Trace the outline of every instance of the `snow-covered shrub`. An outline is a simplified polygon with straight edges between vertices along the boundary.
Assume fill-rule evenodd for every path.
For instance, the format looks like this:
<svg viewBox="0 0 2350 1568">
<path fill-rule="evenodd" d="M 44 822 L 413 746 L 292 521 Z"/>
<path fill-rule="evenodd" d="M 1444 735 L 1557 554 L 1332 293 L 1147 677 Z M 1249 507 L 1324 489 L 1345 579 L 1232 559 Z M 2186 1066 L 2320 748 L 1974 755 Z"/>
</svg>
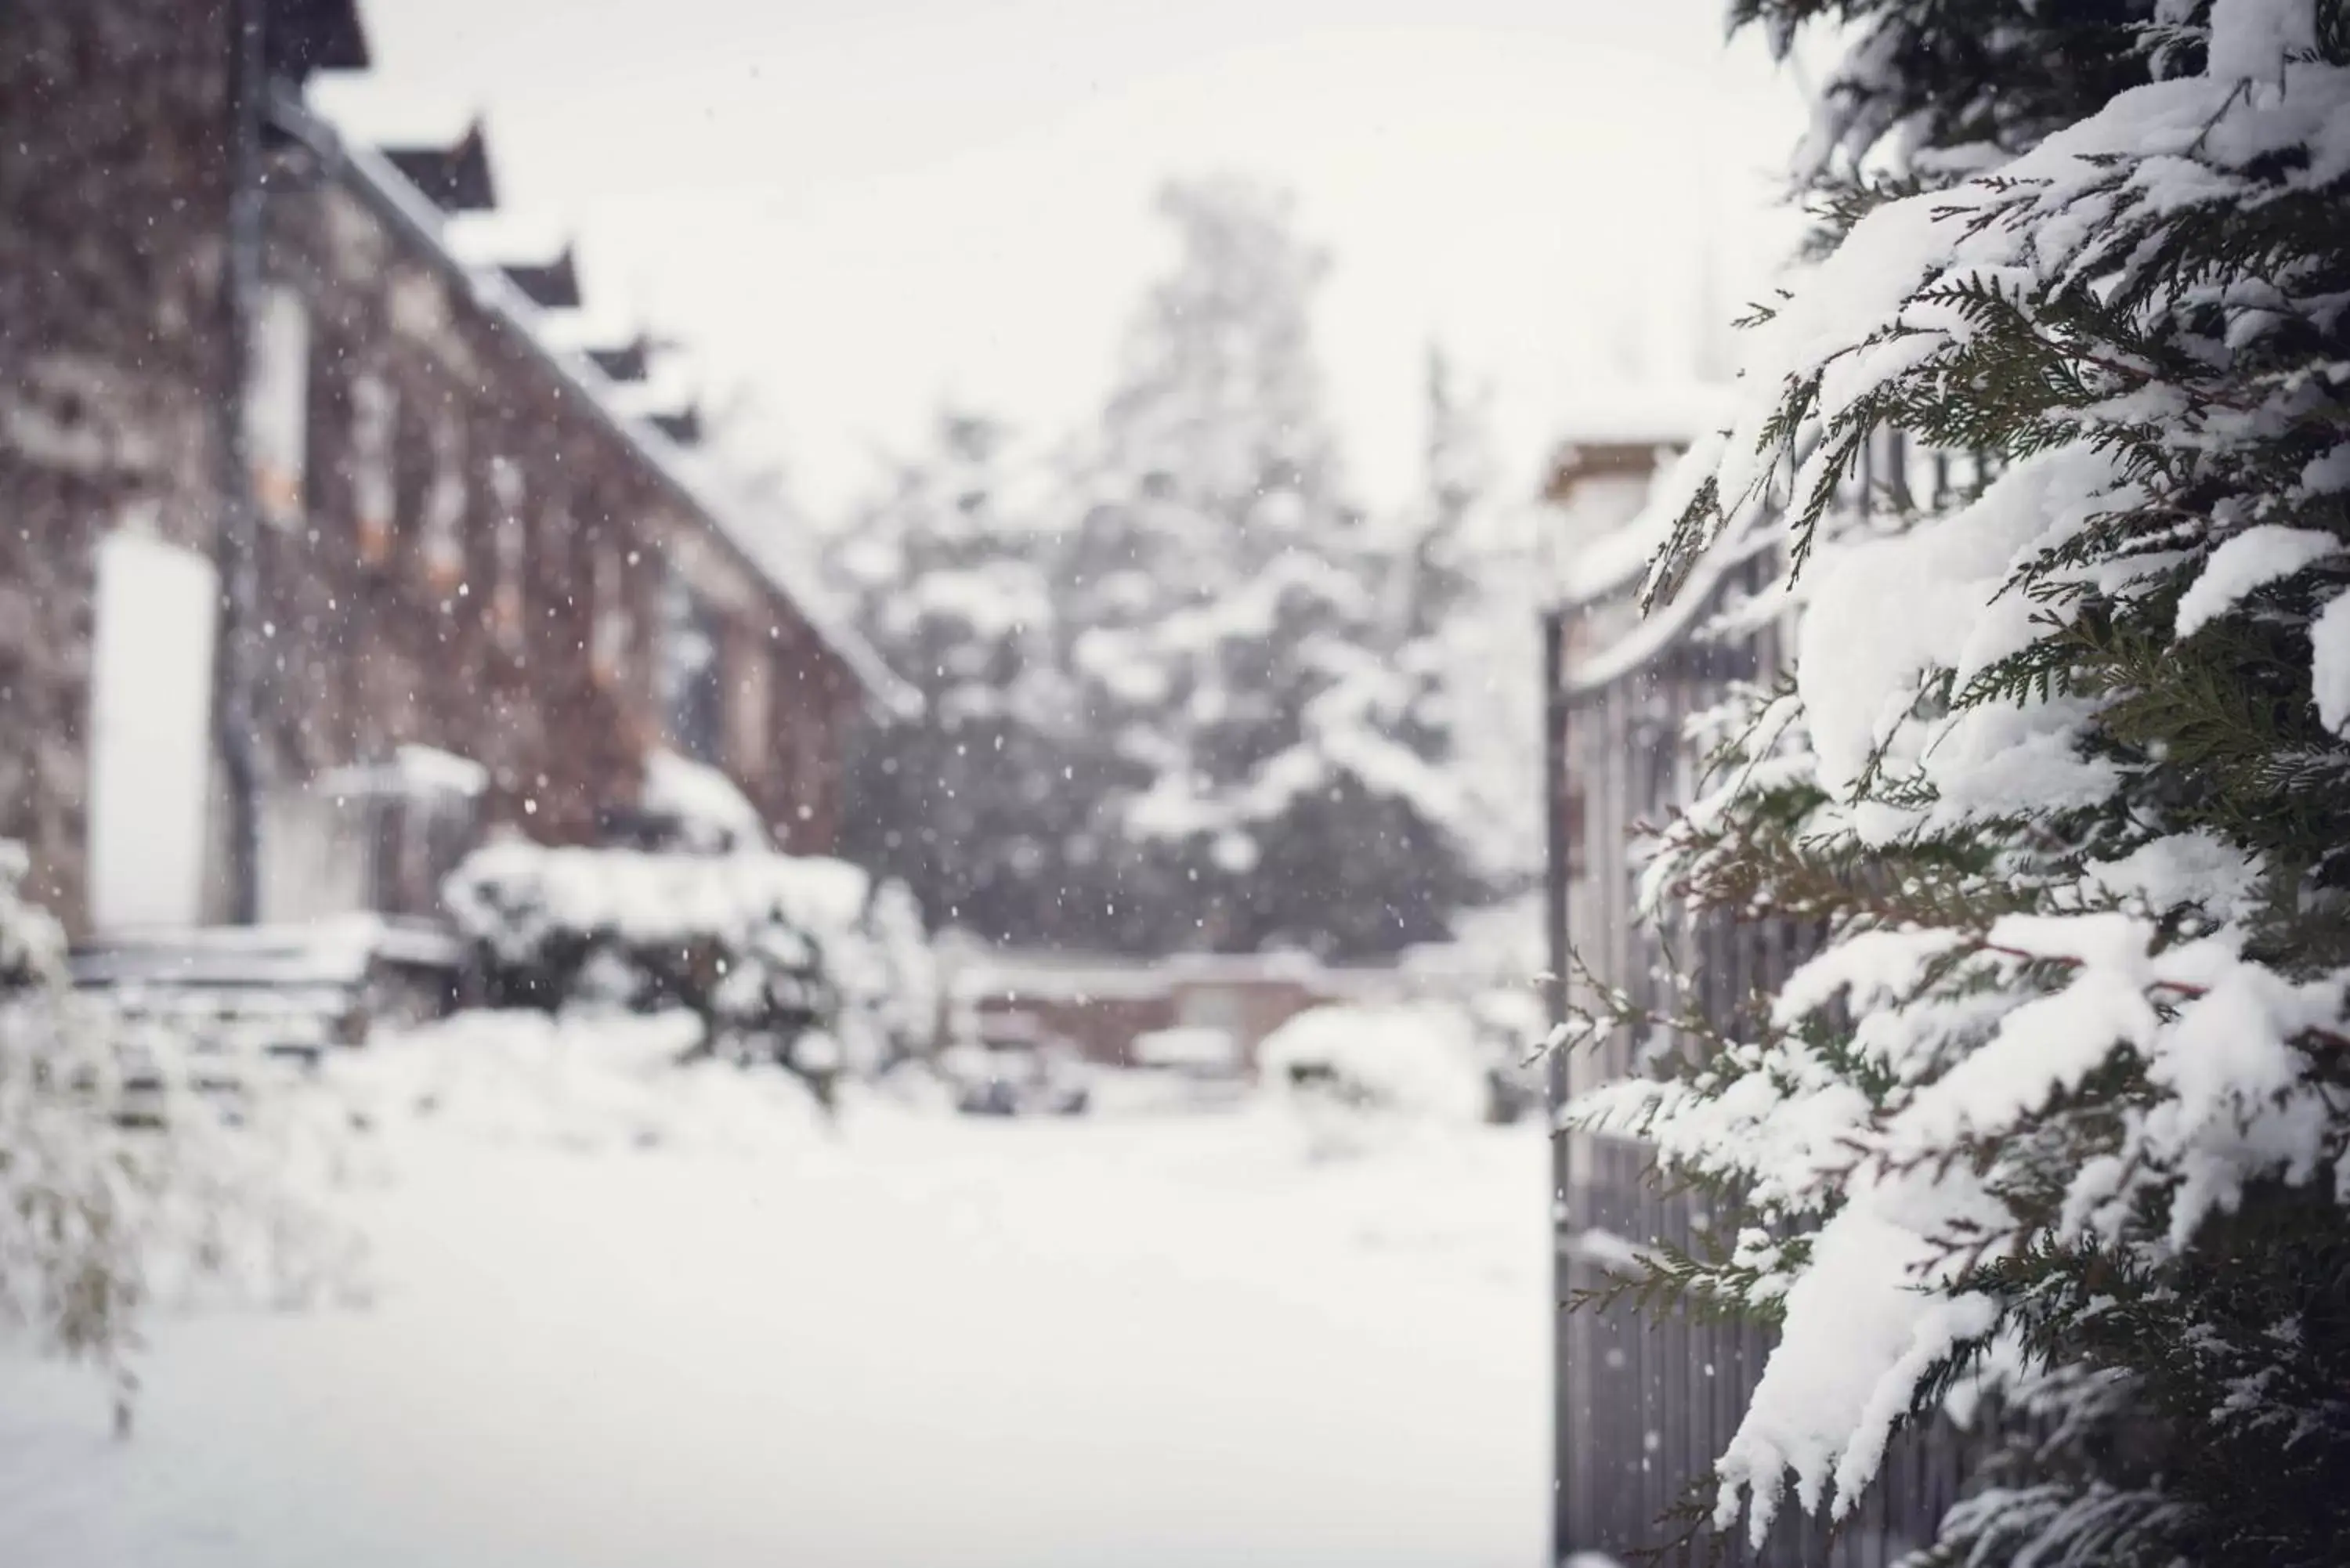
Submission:
<svg viewBox="0 0 2350 1568">
<path fill-rule="evenodd" d="M 97 1360 L 128 1386 L 124 1361 L 144 1287 L 134 1210 L 151 1193 L 150 1173 L 108 1121 L 112 1077 L 109 1064 L 68 1024 L 62 933 L 49 915 L 20 894 L 27 860 L 20 845 L 0 840 L 0 1324 L 34 1332 L 48 1348 Z"/>
<path fill-rule="evenodd" d="M 29 863 L 22 844 L 0 839 L 0 999 L 10 998 L 54 985 L 62 980 L 65 943 L 62 930 L 46 910 L 24 898 L 21 888 Z"/>
<path fill-rule="evenodd" d="M 1703 1185 L 1750 1216 L 1722 1256 L 1657 1256 L 1650 1282 L 1775 1319 L 1782 1335 L 1720 1466 L 1716 1521 L 1762 1533 L 1785 1500 L 1843 1515 L 1875 1480 L 1891 1430 L 1958 1390 L 2023 1407 L 1934 1551 L 1942 1563 L 2321 1564 L 2350 1535 L 2350 10 L 2336 0 L 2157 0 L 2095 7 L 1910 0 L 1739 0 L 1782 36 L 1812 17 L 1859 23 L 1821 127 L 1822 259 L 1762 324 L 1747 377 L 1758 395 L 1724 441 L 1693 460 L 1694 497 L 1651 570 L 1652 600 L 1722 558 L 1757 558 L 1790 535 L 1798 628 L 1791 680 L 1707 721 L 1724 743 L 1711 789 L 1668 828 L 1646 890 L 1660 919 L 1792 918 L 1825 927 L 1825 945 L 1750 1017 L 1654 1020 L 1604 996 L 1592 1024 L 1674 1031 L 1679 1054 L 1571 1108 L 1572 1124 L 1645 1137 L 1673 1179 Z M 1886 487 L 1870 516 L 1835 500 L 1888 430 L 1955 457 L 1938 484 Z"/>
<path fill-rule="evenodd" d="M 1257 1059 L 1260 1081 L 1308 1120 L 1322 1148 L 1336 1152 L 1387 1130 L 1412 1124 L 1466 1126 L 1487 1118 L 1491 1095 L 1486 1062 L 1471 1020 L 1459 1008 L 1440 1002 L 1384 1005 L 1336 1004 L 1313 1008 L 1288 1021 L 1260 1044 Z"/>
<path fill-rule="evenodd" d="M 703 853 L 765 849 L 770 842 L 766 826 L 757 809 L 723 772 L 672 752 L 656 749 L 646 760 L 642 805 L 649 818 L 657 823 L 674 847 Z"/>
<path fill-rule="evenodd" d="M 1463 1007 L 1471 1023 L 1489 1073 L 1492 1120 L 1509 1123 L 1539 1113 L 1548 1103 L 1543 1061 L 1553 1023 L 1546 1002 L 1532 978 L 1544 968 L 1540 899 L 1526 898 L 1492 905 L 1463 915 L 1451 941 L 1414 949 L 1404 955 L 1400 972 L 1416 995 L 1447 998 Z"/>
<path fill-rule="evenodd" d="M 682 1009 L 702 1021 L 699 1051 L 768 1056 L 823 1084 L 845 1070 L 869 1071 L 899 1054 L 925 1046 L 935 991 L 919 911 L 894 884 L 874 888 L 862 870 L 843 861 L 759 852 L 711 855 L 600 848 L 552 848 L 516 839 L 484 846 L 456 869 L 443 888 L 443 901 L 469 950 L 473 987 L 484 1005 L 555 1011 L 576 1002 L 604 1002 L 644 1012 Z"/>
<path fill-rule="evenodd" d="M 151 1303 L 213 1285 L 231 1296 L 292 1305 L 348 1283 L 351 1239 L 297 1197 L 286 1167 L 294 1140 L 317 1130 L 266 1104 L 246 1106 L 239 1126 L 227 1126 L 203 1103 L 186 1105 L 160 1127 L 134 1130 L 120 1125 L 119 1046 L 103 1012 L 80 1006 L 66 987 L 63 936 L 53 918 L 20 893 L 26 863 L 21 846 L 0 840 L 0 1330 L 27 1334 L 46 1351 L 93 1362 L 113 1383 L 118 1429 L 127 1429 L 136 1382 L 130 1361 L 141 1316 Z"/>
<path fill-rule="evenodd" d="M 835 944 L 836 963 L 844 1002 L 840 1031 L 848 1056 L 861 1070 L 880 1071 L 909 1056 L 927 1056 L 937 1043 L 942 1000 L 938 967 L 920 906 L 904 883 L 889 879 L 876 884 L 858 922 L 853 940 Z"/>
</svg>

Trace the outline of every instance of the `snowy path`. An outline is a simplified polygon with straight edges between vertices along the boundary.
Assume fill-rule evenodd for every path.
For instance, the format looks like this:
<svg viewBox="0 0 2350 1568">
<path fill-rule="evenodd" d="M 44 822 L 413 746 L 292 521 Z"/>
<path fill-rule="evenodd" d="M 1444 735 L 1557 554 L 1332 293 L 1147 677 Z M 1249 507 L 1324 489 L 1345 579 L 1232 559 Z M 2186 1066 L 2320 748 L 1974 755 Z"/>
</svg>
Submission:
<svg viewBox="0 0 2350 1568">
<path fill-rule="evenodd" d="M 797 1106 L 707 1078 L 686 1091 L 564 1072 L 555 1104 L 463 1083 L 432 1119 L 395 1121 L 379 1139 L 386 1178 L 352 1200 L 374 1234 L 373 1305 L 288 1317 L 224 1314 L 165 1324 L 149 1358 L 139 1437 L 118 1447 L 86 1373 L 0 1359 L 0 1562 L 20 1568 L 200 1564 L 280 1565 L 942 1564 L 1151 1568 L 1231 1563 L 1518 1568 L 1539 1561 L 1546 1490 L 1543 1144 L 1535 1132 L 1453 1132 L 1353 1161 L 1309 1163 L 1289 1125 L 1267 1116 L 993 1124 L 866 1106 L 837 1142 L 811 1130 Z M 528 1110 L 468 1117 L 470 1105 Z"/>
</svg>

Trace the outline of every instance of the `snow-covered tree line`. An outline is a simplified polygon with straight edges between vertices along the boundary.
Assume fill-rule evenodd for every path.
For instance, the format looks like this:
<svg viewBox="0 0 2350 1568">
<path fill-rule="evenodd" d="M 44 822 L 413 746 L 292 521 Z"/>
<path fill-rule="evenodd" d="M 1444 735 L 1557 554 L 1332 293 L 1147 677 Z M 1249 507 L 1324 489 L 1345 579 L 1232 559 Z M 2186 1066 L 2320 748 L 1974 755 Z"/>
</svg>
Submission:
<svg viewBox="0 0 2350 1568">
<path fill-rule="evenodd" d="M 912 886 L 933 918 L 999 940 L 1149 951 L 1293 945 L 1344 955 L 1388 952 L 1445 934 L 1447 918 L 1506 869 L 1456 763 L 1453 645 L 1475 614 L 1467 525 L 1491 488 L 1476 407 L 1438 361 L 1430 369 L 1429 479 L 1424 500 L 1392 515 L 1370 515 L 1348 497 L 1311 341 L 1310 306 L 1326 262 L 1297 235 L 1286 198 L 1243 181 L 1172 185 L 1159 202 L 1179 245 L 1175 264 L 1140 302 L 1097 427 L 1045 457 L 1018 446 L 994 421 L 957 411 L 842 533 L 833 564 L 854 593 L 863 629 L 930 701 L 927 722 L 875 737 L 851 789 L 850 830 L 859 855 Z"/>
<path fill-rule="evenodd" d="M 1683 468 L 1680 525 L 1651 566 L 1650 602 L 1669 599 L 1701 556 L 1775 537 L 1791 570 L 1761 609 L 1798 618 L 1790 678 L 1707 718 L 1721 745 L 1708 793 L 1666 829 L 1645 888 L 1659 920 L 1787 919 L 1825 931 L 1817 952 L 1740 1019 L 1651 1019 L 1604 996 L 1586 1026 L 1650 1029 L 1661 1051 L 1654 1075 L 1587 1096 L 1570 1121 L 1645 1136 L 1667 1170 L 1743 1207 L 1716 1255 L 1652 1257 L 1653 1283 L 1774 1319 L 1783 1334 L 1719 1469 L 1716 1521 L 1761 1531 L 1790 1504 L 1843 1513 L 1872 1485 L 1890 1431 L 1939 1408 L 2009 1410 L 1971 1497 L 1951 1511 L 1929 1560 L 1972 1563 L 2336 1563 L 2350 1531 L 2350 8 L 2338 0 L 1736 0 L 1731 15 L 1786 50 L 1808 26 L 1842 28 L 1850 48 L 1824 91 L 1803 181 L 1821 219 L 1814 256 L 1752 333 L 1742 417 Z M 1948 494 L 1886 486 L 1865 514 L 1831 502 L 1887 431 L 1966 461 Z"/>
</svg>

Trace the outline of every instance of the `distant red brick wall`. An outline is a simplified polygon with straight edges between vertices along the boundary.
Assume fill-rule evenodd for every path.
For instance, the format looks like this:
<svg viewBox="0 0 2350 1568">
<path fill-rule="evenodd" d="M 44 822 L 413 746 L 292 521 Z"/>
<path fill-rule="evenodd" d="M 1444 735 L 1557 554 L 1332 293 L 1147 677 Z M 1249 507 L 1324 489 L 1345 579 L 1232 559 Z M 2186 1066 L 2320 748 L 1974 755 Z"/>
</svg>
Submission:
<svg viewBox="0 0 2350 1568">
<path fill-rule="evenodd" d="M 1069 1041 L 1090 1061 L 1107 1065 L 1134 1065 L 1132 1044 L 1138 1036 L 1159 1030 L 1193 1024 L 1223 1028 L 1236 1038 L 1244 1062 L 1253 1070 L 1256 1052 L 1265 1038 L 1301 1012 L 1344 1000 L 1338 987 L 1320 987 L 1288 976 L 1193 979 L 1176 968 L 1154 969 L 1139 965 L 1113 994 L 1025 992 L 1014 985 L 974 998 L 972 1004 L 982 1018 L 1016 1016 L 1032 1019 L 1042 1032 Z"/>
</svg>

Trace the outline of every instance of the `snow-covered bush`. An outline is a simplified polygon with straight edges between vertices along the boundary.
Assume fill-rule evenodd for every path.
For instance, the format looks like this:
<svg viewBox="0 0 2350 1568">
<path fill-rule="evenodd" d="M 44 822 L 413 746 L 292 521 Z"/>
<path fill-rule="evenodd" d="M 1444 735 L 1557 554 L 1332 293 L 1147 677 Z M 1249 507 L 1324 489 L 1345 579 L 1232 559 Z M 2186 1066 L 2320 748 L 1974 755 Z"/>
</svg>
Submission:
<svg viewBox="0 0 2350 1568">
<path fill-rule="evenodd" d="M 1874 1481 L 1891 1430 L 1960 1390 L 2023 1408 L 1934 1549 L 1937 1562 L 2308 1564 L 2336 1562 L 2350 1525 L 2350 10 L 2336 0 L 2157 0 L 2094 7 L 1934 0 L 1739 0 L 1781 36 L 1811 17 L 1858 24 L 1818 139 L 1823 258 L 1757 333 L 1752 407 L 1689 471 L 1696 493 L 1650 572 L 1654 601 L 1724 552 L 1749 559 L 1789 535 L 1799 621 L 1791 680 L 1707 720 L 1723 744 L 1711 792 L 1669 827 L 1646 889 L 1660 919 L 1792 918 L 1825 927 L 1826 941 L 1752 1017 L 1655 1020 L 1604 997 L 1592 1024 L 1672 1029 L 1681 1050 L 1653 1077 L 1605 1087 L 1571 1108 L 1573 1124 L 1645 1137 L 1672 1177 L 1711 1188 L 1750 1217 L 1721 1256 L 1657 1256 L 1653 1282 L 1775 1319 L 1782 1335 L 1719 1469 L 1718 1523 L 1763 1531 L 1785 1500 L 1843 1515 Z M 1870 515 L 1835 502 L 1887 431 L 1959 457 L 1942 486 L 1885 488 Z"/>
<path fill-rule="evenodd" d="M 131 1363 L 140 1319 L 151 1303 L 211 1284 L 231 1296 L 292 1305 L 349 1282 L 350 1238 L 298 1198 L 286 1168 L 287 1135 L 316 1131 L 265 1105 L 249 1105 L 234 1127 L 195 1103 L 152 1129 L 120 1126 L 119 1045 L 100 1012 L 79 1006 L 66 986 L 63 935 L 52 917 L 20 893 L 27 861 L 20 846 L 0 840 L 0 1330 L 26 1334 L 47 1351 L 94 1363 L 113 1383 L 118 1430 L 127 1430 L 136 1383 Z"/>
<path fill-rule="evenodd" d="M 1509 1123 L 1541 1112 L 1548 1103 L 1543 1059 L 1553 1023 L 1548 1005 L 1533 979 L 1544 968 L 1540 899 L 1525 897 L 1464 913 L 1451 940 L 1414 949 L 1405 954 L 1399 971 L 1415 995 L 1450 999 L 1466 1011 L 1484 1058 L 1491 1085 L 1490 1119 Z"/>
<path fill-rule="evenodd" d="M 473 987 L 484 1005 L 555 1011 L 576 1002 L 602 1002 L 647 1012 L 681 1008 L 702 1021 L 699 1051 L 767 1056 L 825 1084 L 844 1071 L 870 1071 L 928 1043 L 935 992 L 920 913 L 903 889 L 887 883 L 876 889 L 859 868 L 842 861 L 758 852 L 712 855 L 601 848 L 552 848 L 516 839 L 484 846 L 456 869 L 443 888 L 443 901 L 469 950 Z"/>
<path fill-rule="evenodd" d="M 62 931 L 47 911 L 24 898 L 21 888 L 29 864 L 22 844 L 0 839 L 0 999 L 12 999 L 52 986 L 62 981 L 65 943 Z"/>
<path fill-rule="evenodd" d="M 1487 1063 L 1471 1019 L 1459 1008 L 1440 1002 L 1384 1005 L 1335 1004 L 1310 1009 L 1284 1023 L 1260 1044 L 1257 1060 L 1260 1081 L 1308 1120 L 1322 1148 L 1336 1153 L 1391 1129 L 1413 1124 L 1467 1126 L 1485 1120 L 1492 1099 Z"/>
<path fill-rule="evenodd" d="M 673 847 L 702 853 L 765 849 L 770 844 L 767 828 L 757 809 L 723 772 L 672 752 L 657 749 L 646 758 L 642 806 L 649 819 L 659 825 Z"/>
</svg>

